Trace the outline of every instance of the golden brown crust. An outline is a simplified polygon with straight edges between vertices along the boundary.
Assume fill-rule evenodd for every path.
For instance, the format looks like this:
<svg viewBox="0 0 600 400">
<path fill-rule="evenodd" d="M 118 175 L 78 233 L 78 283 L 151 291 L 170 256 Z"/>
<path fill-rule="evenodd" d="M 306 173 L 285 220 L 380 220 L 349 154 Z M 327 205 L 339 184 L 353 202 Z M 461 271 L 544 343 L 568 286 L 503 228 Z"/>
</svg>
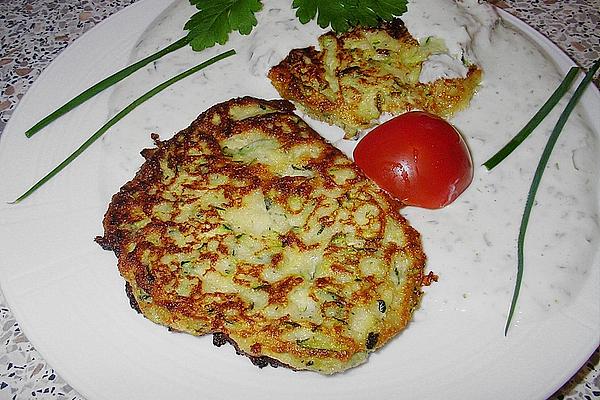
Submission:
<svg viewBox="0 0 600 400">
<path fill-rule="evenodd" d="M 328 373 L 339 372 L 365 361 L 369 352 L 379 348 L 406 326 L 420 298 L 425 258 L 418 234 L 399 213 L 400 205 L 363 176 L 359 168 L 293 114 L 290 102 L 241 98 L 219 104 L 206 111 L 189 127 L 165 142 L 155 138 L 157 148 L 142 151 L 146 160 L 134 178 L 114 195 L 104 218 L 104 236 L 97 238 L 98 243 L 117 254 L 119 271 L 127 283 L 133 304 L 148 318 L 171 329 L 198 335 L 216 333 L 261 365 L 268 363 Z"/>
<path fill-rule="evenodd" d="M 269 71 L 269 78 L 282 97 L 295 102 L 312 117 L 339 126 L 346 131 L 346 138 L 353 137 L 360 130 L 372 126 L 374 121 L 383 113 L 397 114 L 415 109 L 424 110 L 443 117 L 448 117 L 467 106 L 481 79 L 482 71 L 474 65 L 470 66 L 466 78 L 439 79 L 429 83 L 419 83 L 420 68 L 430 54 L 440 51 L 439 47 L 426 44 L 421 45 L 411 36 L 399 18 L 389 22 L 383 22 L 379 28 L 355 28 L 348 32 L 340 35 L 329 32 L 319 37 L 320 51 L 312 47 L 291 50 L 288 56 Z"/>
</svg>

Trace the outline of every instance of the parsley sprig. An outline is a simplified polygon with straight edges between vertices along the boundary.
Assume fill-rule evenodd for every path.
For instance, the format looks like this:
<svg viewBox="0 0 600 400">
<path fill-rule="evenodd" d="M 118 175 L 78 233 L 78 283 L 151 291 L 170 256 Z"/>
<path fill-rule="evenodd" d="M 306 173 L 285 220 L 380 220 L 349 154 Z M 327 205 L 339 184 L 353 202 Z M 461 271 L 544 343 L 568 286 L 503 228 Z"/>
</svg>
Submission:
<svg viewBox="0 0 600 400">
<path fill-rule="evenodd" d="M 248 35 L 257 24 L 255 13 L 262 9 L 262 3 L 258 0 L 190 0 L 190 3 L 200 10 L 191 17 L 183 28 L 189 31 L 187 36 L 190 40 L 190 44 L 195 51 L 199 51 L 213 46 L 218 43 L 222 45 L 226 43 L 231 32 L 236 31 L 243 35 Z"/>
<path fill-rule="evenodd" d="M 329 25 L 335 31 L 339 33 L 344 32 L 357 25 L 366 26 L 376 26 L 381 20 L 388 21 L 402 14 L 407 11 L 407 0 L 392 1 L 388 0 L 341 0 L 337 1 L 321 0 L 293 0 L 293 6 L 296 10 L 296 15 L 302 24 L 317 18 L 317 24 L 321 27 L 326 29 Z"/>
</svg>

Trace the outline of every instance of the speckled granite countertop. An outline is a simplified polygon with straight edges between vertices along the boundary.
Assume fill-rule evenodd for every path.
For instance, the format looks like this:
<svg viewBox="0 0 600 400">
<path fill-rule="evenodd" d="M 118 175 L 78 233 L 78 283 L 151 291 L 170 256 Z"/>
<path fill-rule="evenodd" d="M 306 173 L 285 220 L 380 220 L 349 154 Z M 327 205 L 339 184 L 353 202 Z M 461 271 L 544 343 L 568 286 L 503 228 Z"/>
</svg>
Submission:
<svg viewBox="0 0 600 400">
<path fill-rule="evenodd" d="M 0 0 L 0 135 L 20 99 L 40 73 L 63 49 L 98 22 L 137 0 Z M 589 67 L 600 55 L 600 0 L 490 0 L 495 4 L 514 14 L 536 29 L 545 34 L 583 67 Z M 4 298 L 0 292 L 0 399 L 82 399 L 41 357 L 21 331 Z M 600 398 L 600 373 L 599 352 L 597 351 L 572 379 L 550 399 L 585 399 Z M 600 82 L 597 75 L 595 82 Z"/>
</svg>

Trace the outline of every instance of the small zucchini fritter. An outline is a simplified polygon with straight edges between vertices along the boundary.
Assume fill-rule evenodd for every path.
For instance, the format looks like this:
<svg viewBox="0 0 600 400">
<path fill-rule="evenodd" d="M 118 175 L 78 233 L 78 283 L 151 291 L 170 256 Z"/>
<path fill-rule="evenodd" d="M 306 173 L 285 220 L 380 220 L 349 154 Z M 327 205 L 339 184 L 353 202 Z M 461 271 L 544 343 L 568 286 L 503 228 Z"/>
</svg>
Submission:
<svg viewBox="0 0 600 400">
<path fill-rule="evenodd" d="M 322 138 L 293 113 L 293 104 L 283 100 L 268 101 L 245 97 L 213 106 L 170 140 L 156 142 L 156 148 L 143 150 L 145 161 L 137 175 L 114 195 L 103 220 L 105 235 L 95 240 L 105 249 L 114 251 L 133 307 L 154 322 L 195 335 L 213 334 L 216 346 L 228 342 L 258 365 L 284 365 L 296 370 L 310 370 L 331 375 L 364 362 L 370 353 L 381 347 L 406 326 L 420 298 L 425 258 L 418 234 L 399 213 L 400 206 L 361 173 L 357 166 Z"/>
<path fill-rule="evenodd" d="M 482 71 L 475 66 L 470 66 L 466 78 L 440 79 L 427 83 L 418 82 L 423 63 L 430 55 L 445 51 L 445 46 L 440 39 L 430 38 L 421 44 L 411 36 L 400 19 L 396 19 L 391 22 L 384 22 L 377 28 L 357 27 L 346 33 L 338 35 L 332 32 L 326 33 L 319 38 L 320 51 L 312 47 L 292 50 L 286 58 L 270 70 L 269 77 L 281 96 L 296 103 L 311 117 L 341 127 L 346 132 L 346 138 L 352 138 L 361 130 L 369 127 L 384 113 L 398 114 L 414 109 L 424 110 L 443 117 L 448 117 L 458 111 L 467 107 L 481 79 Z"/>
</svg>

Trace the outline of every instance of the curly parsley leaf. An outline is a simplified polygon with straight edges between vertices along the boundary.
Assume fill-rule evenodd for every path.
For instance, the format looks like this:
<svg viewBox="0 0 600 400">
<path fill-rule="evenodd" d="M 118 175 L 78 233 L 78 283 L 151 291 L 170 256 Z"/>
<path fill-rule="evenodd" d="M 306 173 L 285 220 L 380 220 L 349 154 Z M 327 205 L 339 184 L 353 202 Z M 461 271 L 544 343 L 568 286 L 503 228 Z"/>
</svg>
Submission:
<svg viewBox="0 0 600 400">
<path fill-rule="evenodd" d="M 199 11 L 191 17 L 185 25 L 184 29 L 189 31 L 187 36 L 194 51 L 199 51 L 211 47 L 218 43 L 224 45 L 227 41 L 231 32 L 237 31 L 241 34 L 246 35 L 250 33 L 253 28 L 257 23 L 255 13 L 261 10 L 262 4 L 260 0 L 190 0 L 191 4 L 196 7 Z"/>
<path fill-rule="evenodd" d="M 302 24 L 304 24 L 316 18 L 319 26 L 323 28 L 330 26 L 335 32 L 342 33 L 357 25 L 368 26 L 376 26 L 381 20 L 388 21 L 403 14 L 407 9 L 407 0 L 341 0 L 337 1 L 325 0 L 293 0 L 293 6 L 296 10 L 296 15 Z"/>
</svg>

